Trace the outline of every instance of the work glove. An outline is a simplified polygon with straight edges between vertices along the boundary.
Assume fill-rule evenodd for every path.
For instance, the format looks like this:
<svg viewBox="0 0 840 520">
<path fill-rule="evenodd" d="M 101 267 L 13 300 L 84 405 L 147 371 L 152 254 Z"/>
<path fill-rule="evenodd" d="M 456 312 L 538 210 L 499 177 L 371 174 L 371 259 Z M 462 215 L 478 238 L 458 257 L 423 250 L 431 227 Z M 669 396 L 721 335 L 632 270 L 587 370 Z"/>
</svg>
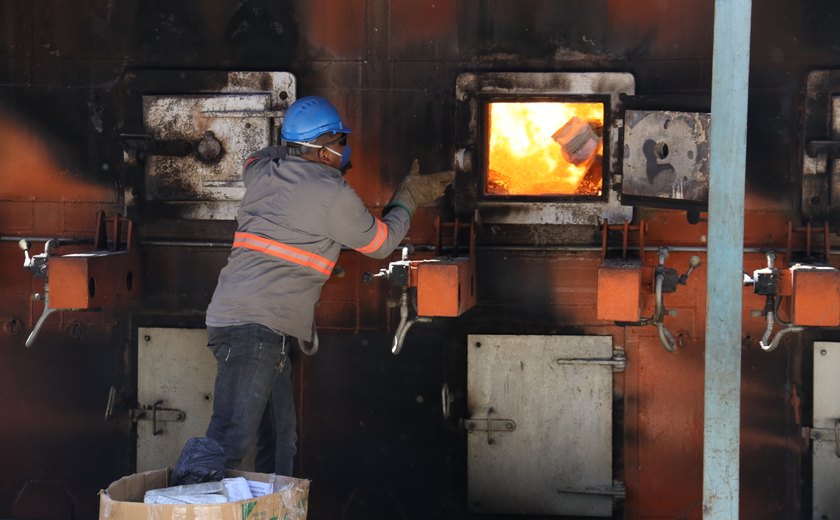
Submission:
<svg viewBox="0 0 840 520">
<path fill-rule="evenodd" d="M 412 163 L 408 175 L 401 181 L 384 210 L 385 214 L 394 207 L 401 207 L 407 210 L 411 217 L 414 213 L 417 207 L 427 206 L 443 195 L 446 187 L 454 181 L 455 172 L 451 170 L 421 175 L 419 171 L 419 161 L 415 158 Z"/>
</svg>

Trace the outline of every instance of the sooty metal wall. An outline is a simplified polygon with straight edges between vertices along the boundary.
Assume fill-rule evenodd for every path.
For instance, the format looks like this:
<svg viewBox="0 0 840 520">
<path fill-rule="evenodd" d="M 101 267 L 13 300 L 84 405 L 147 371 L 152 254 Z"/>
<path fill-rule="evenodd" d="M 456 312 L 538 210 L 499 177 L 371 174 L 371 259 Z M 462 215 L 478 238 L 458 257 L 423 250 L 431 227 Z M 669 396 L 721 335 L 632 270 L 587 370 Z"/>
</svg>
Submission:
<svg viewBox="0 0 840 520">
<path fill-rule="evenodd" d="M 174 218 L 151 210 L 133 212 L 144 267 L 142 299 L 94 311 L 61 311 L 49 317 L 32 347 L 23 346 L 44 307 L 31 294 L 43 291 L 43 281 L 23 269 L 19 239 L 28 238 L 37 254 L 47 238 L 94 238 L 97 211 L 120 215 L 138 207 L 125 187 L 135 181 L 121 136 L 138 128 L 131 100 L 158 87 L 131 81 L 137 71 L 165 71 L 175 84 L 193 81 L 192 71 L 280 71 L 295 75 L 297 95 L 321 94 L 333 99 L 353 129 L 354 167 L 346 177 L 374 212 L 381 208 L 415 156 L 425 172 L 453 167 L 456 151 L 471 139 L 461 123 L 469 106 L 457 96 L 459 74 L 506 73 L 631 73 L 636 93 L 623 100 L 624 110 L 709 112 L 713 2 L 686 1 L 431 0 L 418 2 L 311 0 L 173 0 L 130 3 L 101 0 L 48 1 L 10 0 L 0 3 L 0 285 L 0 413 L 3 477 L 0 481 L 0 518 L 93 518 L 97 513 L 97 490 L 135 469 L 135 433 L 129 410 L 137 407 L 137 329 L 159 327 L 198 328 L 229 246 L 232 222 Z M 680 290 L 668 295 L 666 323 L 678 345 L 673 353 L 662 349 L 655 327 L 633 327 L 597 319 L 598 269 L 603 259 L 599 223 L 476 221 L 477 306 L 459 317 L 413 327 L 399 357 L 388 351 L 397 317 L 391 290 L 383 284 L 362 285 L 362 272 L 377 272 L 384 265 L 347 251 L 338 259 L 342 270 L 326 285 L 318 311 L 322 350 L 313 358 L 298 356 L 294 376 L 301 421 L 297 475 L 312 479 L 311 518 L 478 518 L 468 505 L 467 434 L 459 419 L 467 417 L 467 338 L 471 335 L 604 335 L 623 350 L 627 367 L 613 381 L 613 476 L 627 491 L 614 507 L 613 518 L 698 518 L 702 517 L 703 361 L 706 271 L 699 267 Z M 840 68 L 840 36 L 834 23 L 840 12 L 832 2 L 779 0 L 754 6 L 747 154 L 746 272 L 766 266 L 765 248 L 785 249 L 787 223 L 801 227 L 802 113 L 809 71 Z M 791 335 L 779 349 L 767 354 L 756 345 L 765 328 L 764 298 L 745 291 L 744 322 L 741 512 L 744 518 L 797 518 L 810 516 L 810 465 L 801 429 L 810 424 L 810 340 L 836 341 L 832 328 Z M 691 225 L 682 210 L 641 206 L 633 209 L 634 226 L 646 222 L 645 243 L 671 247 L 668 265 L 684 270 L 691 254 L 704 255 L 706 226 L 702 216 Z M 408 240 L 419 247 L 435 243 L 434 218 L 474 220 L 475 197 L 459 190 L 439 209 L 416 214 Z M 636 255 L 648 271 L 657 264 L 655 249 Z M 88 244 L 62 244 L 59 253 L 84 251 Z M 649 285 L 640 311 L 653 311 Z M 441 389 L 445 387 L 449 411 L 442 414 Z M 808 133 L 810 141 L 832 138 Z"/>
</svg>

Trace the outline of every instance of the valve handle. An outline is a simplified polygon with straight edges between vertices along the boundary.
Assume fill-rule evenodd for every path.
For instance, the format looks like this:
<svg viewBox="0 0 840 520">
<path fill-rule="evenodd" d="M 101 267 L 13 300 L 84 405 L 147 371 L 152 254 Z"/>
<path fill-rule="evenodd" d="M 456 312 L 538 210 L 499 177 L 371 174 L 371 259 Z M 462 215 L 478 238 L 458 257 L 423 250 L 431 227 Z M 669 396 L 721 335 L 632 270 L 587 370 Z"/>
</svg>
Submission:
<svg viewBox="0 0 840 520">
<path fill-rule="evenodd" d="M 689 261 L 689 268 L 684 274 L 680 276 L 679 281 L 680 285 L 685 285 L 688 277 L 691 273 L 691 272 L 702 264 L 702 259 L 697 255 L 692 255 Z"/>
<path fill-rule="evenodd" d="M 30 244 L 26 239 L 21 239 L 18 243 L 19 247 L 23 250 L 25 257 L 24 263 L 23 265 L 24 269 L 31 269 L 32 265 L 32 260 L 29 254 Z"/>
<path fill-rule="evenodd" d="M 361 276 L 361 280 L 363 284 L 370 284 L 374 278 L 381 278 L 383 277 L 388 278 L 390 272 L 386 269 L 381 269 L 379 273 L 374 274 L 367 272 L 363 272 Z"/>
<path fill-rule="evenodd" d="M 690 270 L 692 270 L 702 264 L 702 259 L 697 255 L 692 255 L 692 256 L 689 261 Z"/>
</svg>

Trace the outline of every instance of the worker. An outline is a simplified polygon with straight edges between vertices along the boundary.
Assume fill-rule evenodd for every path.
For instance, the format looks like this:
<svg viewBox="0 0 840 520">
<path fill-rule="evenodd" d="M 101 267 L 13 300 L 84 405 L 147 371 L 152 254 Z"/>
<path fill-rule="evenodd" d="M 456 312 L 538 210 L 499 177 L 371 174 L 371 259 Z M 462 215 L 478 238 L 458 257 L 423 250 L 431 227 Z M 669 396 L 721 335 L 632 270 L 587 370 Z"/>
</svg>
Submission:
<svg viewBox="0 0 840 520">
<path fill-rule="evenodd" d="M 256 443 L 255 471 L 292 476 L 296 445 L 296 420 L 290 375 L 289 350 L 292 337 L 306 343 L 314 340 L 314 307 L 343 246 L 382 260 L 392 253 L 406 234 L 414 211 L 442 196 L 455 174 L 451 171 L 420 175 L 417 159 L 412 163 L 409 174 L 401 181 L 379 219 L 372 215 L 343 176 L 350 163 L 351 148 L 347 141 L 351 132 L 333 105 L 324 97 L 312 96 L 296 100 L 286 111 L 281 131 L 283 143 L 256 151 L 245 160 L 242 176 L 246 190 L 238 210 L 233 246 L 206 313 L 208 346 L 218 362 L 212 414 L 206 435 L 224 447 L 227 469 L 238 468 L 246 452 Z"/>
</svg>

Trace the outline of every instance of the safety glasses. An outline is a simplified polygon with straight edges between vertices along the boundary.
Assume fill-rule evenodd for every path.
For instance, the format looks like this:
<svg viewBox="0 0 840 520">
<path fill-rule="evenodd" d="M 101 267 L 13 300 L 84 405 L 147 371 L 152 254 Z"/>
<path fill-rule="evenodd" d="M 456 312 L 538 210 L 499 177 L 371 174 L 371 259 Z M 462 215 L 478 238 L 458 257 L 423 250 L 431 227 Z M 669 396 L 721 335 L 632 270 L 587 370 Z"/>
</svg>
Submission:
<svg viewBox="0 0 840 520">
<path fill-rule="evenodd" d="M 344 146 L 347 144 L 347 134 L 342 134 L 339 138 L 329 142 L 325 143 L 325 145 L 338 144 Z"/>
</svg>

